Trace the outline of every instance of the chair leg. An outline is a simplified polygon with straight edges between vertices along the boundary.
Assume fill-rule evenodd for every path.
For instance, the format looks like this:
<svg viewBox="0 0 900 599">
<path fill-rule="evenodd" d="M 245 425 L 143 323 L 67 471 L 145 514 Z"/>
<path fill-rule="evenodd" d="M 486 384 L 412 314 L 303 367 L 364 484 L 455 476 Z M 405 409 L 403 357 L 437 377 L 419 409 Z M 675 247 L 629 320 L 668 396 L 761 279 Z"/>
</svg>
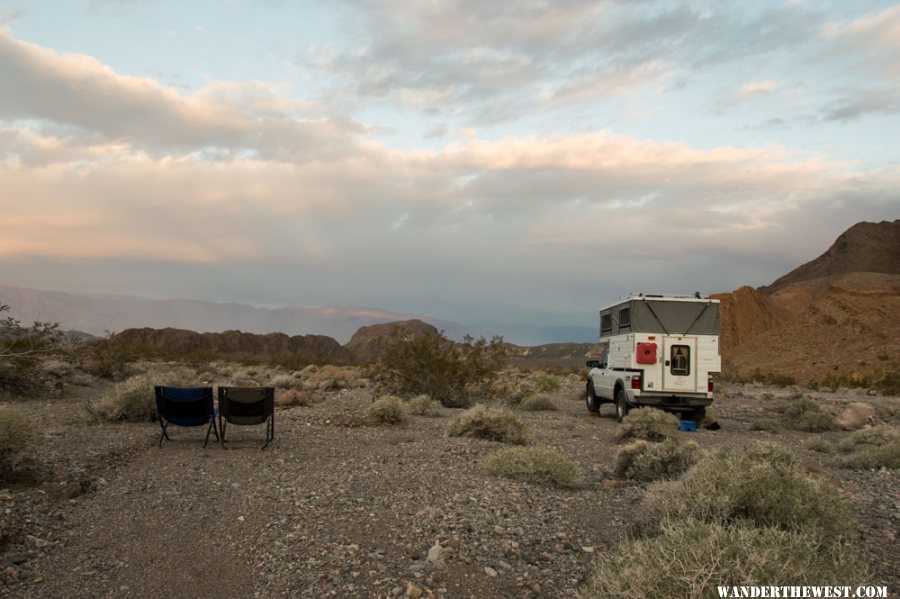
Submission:
<svg viewBox="0 0 900 599">
<path fill-rule="evenodd" d="M 266 441 L 262 448 L 262 449 L 266 449 L 272 440 L 274 440 L 274 418 L 270 417 L 266 422 L 265 434 L 266 436 Z"/>
<path fill-rule="evenodd" d="M 161 428 L 161 433 L 158 442 L 158 448 L 161 448 L 162 443 L 164 438 L 169 440 L 166 430 L 167 424 L 160 418 L 159 420 Z"/>
<path fill-rule="evenodd" d="M 212 424 L 213 432 L 215 437 L 215 441 L 218 442 L 219 440 L 219 435 L 218 428 L 216 424 L 216 419 L 214 416 L 212 419 Z"/>
<path fill-rule="evenodd" d="M 227 449 L 225 435 L 226 428 L 227 424 L 227 420 L 220 417 L 219 421 L 220 427 L 220 443 L 223 449 Z"/>
<path fill-rule="evenodd" d="M 210 419 L 207 430 L 203 447 L 204 449 L 207 447 L 210 433 L 214 425 L 214 418 L 210 418 Z"/>
</svg>

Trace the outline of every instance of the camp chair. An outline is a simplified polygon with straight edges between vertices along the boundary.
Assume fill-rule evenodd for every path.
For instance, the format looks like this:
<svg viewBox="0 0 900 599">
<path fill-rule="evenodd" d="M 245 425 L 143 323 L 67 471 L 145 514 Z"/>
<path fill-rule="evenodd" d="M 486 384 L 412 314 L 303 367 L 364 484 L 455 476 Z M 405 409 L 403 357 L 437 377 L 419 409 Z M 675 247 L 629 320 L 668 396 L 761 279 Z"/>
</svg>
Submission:
<svg viewBox="0 0 900 599">
<path fill-rule="evenodd" d="M 213 391 L 211 387 L 182 388 L 162 386 L 155 386 L 155 393 L 158 418 L 162 430 L 157 447 L 162 445 L 163 439 L 171 440 L 167 433 L 167 429 L 170 424 L 181 426 L 198 426 L 207 425 L 206 436 L 203 447 L 207 446 L 210 431 L 214 432 L 218 442 L 219 436 L 215 420 L 215 410 L 213 400 Z"/>
<path fill-rule="evenodd" d="M 219 416 L 221 432 L 220 443 L 225 447 L 225 433 L 228 422 L 235 425 L 249 425 L 266 424 L 266 439 L 262 449 L 265 449 L 274 438 L 274 387 L 218 387 L 218 396 Z"/>
</svg>

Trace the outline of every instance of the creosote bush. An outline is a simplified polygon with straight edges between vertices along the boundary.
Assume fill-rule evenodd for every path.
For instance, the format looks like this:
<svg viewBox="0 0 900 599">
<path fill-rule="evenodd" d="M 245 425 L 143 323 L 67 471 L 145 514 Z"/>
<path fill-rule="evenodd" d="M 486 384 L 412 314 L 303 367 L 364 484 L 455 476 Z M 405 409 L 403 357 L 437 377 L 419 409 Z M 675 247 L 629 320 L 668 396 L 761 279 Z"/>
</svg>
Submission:
<svg viewBox="0 0 900 599">
<path fill-rule="evenodd" d="M 900 442 L 900 426 L 885 424 L 881 424 L 873 426 L 868 426 L 853 432 L 839 444 L 840 451 L 849 452 L 856 450 L 882 446 Z"/>
<path fill-rule="evenodd" d="M 749 450 L 737 451 L 725 450 L 704 457 L 680 479 L 657 484 L 649 491 L 643 506 L 647 517 L 642 524 L 652 526 L 668 520 L 692 519 L 726 525 L 741 523 L 821 533 L 825 537 L 833 538 L 849 533 L 850 512 L 841 495 L 833 486 L 808 477 L 801 471 L 790 454 L 775 446 L 761 444 Z"/>
<path fill-rule="evenodd" d="M 561 390 L 561 384 L 558 377 L 551 375 L 545 375 L 543 376 L 539 376 L 535 381 L 535 385 L 538 391 L 543 392 L 553 392 Z"/>
<path fill-rule="evenodd" d="M 272 386 L 278 389 L 291 389 L 298 385 L 298 381 L 292 374 L 280 374 L 275 376 L 271 380 L 271 386 Z"/>
<path fill-rule="evenodd" d="M 58 330 L 58 324 L 52 323 L 34 322 L 31 327 L 26 327 L 17 319 L 8 316 L 0 320 L 0 394 L 8 394 L 18 396 L 33 396 L 42 390 L 40 364 L 43 359 L 60 356 L 66 353 L 63 334 Z M 0 302 L 0 314 L 9 311 L 10 307 Z"/>
<path fill-rule="evenodd" d="M 874 426 L 870 426 L 857 430 L 839 444 L 839 450 L 850 454 L 842 458 L 841 463 L 844 467 L 854 469 L 878 469 L 882 468 L 895 469 L 900 468 L 900 427 L 888 424 L 881 424 Z"/>
<path fill-rule="evenodd" d="M 480 337 L 477 341 L 468 335 L 461 344 L 454 343 L 441 334 L 425 335 L 413 340 L 406 340 L 399 337 L 393 340 L 382 358 L 382 363 L 389 385 L 395 392 L 404 396 L 426 394 L 438 400 L 446 407 L 468 407 L 474 395 L 486 393 L 492 382 L 505 364 L 506 350 L 501 337 L 495 337 L 490 341 Z"/>
<path fill-rule="evenodd" d="M 807 432 L 822 432 L 835 430 L 839 428 L 835 417 L 821 408 L 819 404 L 808 398 L 801 398 L 790 401 L 783 410 L 786 427 Z"/>
<path fill-rule="evenodd" d="M 580 480 L 580 475 L 576 464 L 563 454 L 553 448 L 534 446 L 532 447 L 513 447 L 500 450 L 487 457 L 483 464 L 484 470 L 489 474 L 526 482 L 563 487 L 576 487 Z"/>
<path fill-rule="evenodd" d="M 408 400 L 406 407 L 407 411 L 411 414 L 422 416 L 432 417 L 440 415 L 441 411 L 441 404 L 426 394 L 420 394 Z"/>
<path fill-rule="evenodd" d="M 659 442 L 676 435 L 678 431 L 679 420 L 677 416 L 652 407 L 633 409 L 626 415 L 620 427 L 619 438 L 623 440 L 632 439 L 640 439 L 655 442 Z"/>
<path fill-rule="evenodd" d="M 5 482 L 17 480 L 22 474 L 23 463 L 36 437 L 37 430 L 35 424 L 24 412 L 17 408 L 5 405 L 0 407 L 0 481 Z"/>
<path fill-rule="evenodd" d="M 693 441 L 681 442 L 673 438 L 660 442 L 649 442 L 641 439 L 632 442 L 619 448 L 616 453 L 615 478 L 647 482 L 677 478 L 697 462 L 701 453 L 699 446 Z"/>
<path fill-rule="evenodd" d="M 832 444 L 827 440 L 823 438 L 819 437 L 815 437 L 806 444 L 806 447 L 812 451 L 823 453 L 831 453 L 834 448 Z"/>
<path fill-rule="evenodd" d="M 453 437 L 463 436 L 515 444 L 526 444 L 528 436 L 526 426 L 513 414 L 503 409 L 489 408 L 481 404 L 467 410 L 454 419 L 449 425 L 447 435 Z"/>
<path fill-rule="evenodd" d="M 839 545 L 824 545 L 816 535 L 801 531 L 787 531 L 774 528 L 757 528 L 693 522 L 664 524 L 659 536 L 627 541 L 597 557 L 586 585 L 579 594 L 582 599 L 643 599 L 649 597 L 689 597 L 699 599 L 719 598 L 717 586 L 768 585 L 833 585 L 837 576 L 842 584 L 855 585 L 867 584 L 871 579 L 865 558 L 853 549 Z"/>
<path fill-rule="evenodd" d="M 374 420 L 379 423 L 386 424 L 400 424 L 405 418 L 405 407 L 403 401 L 395 396 L 387 395 L 379 398 L 368 406 L 367 411 L 368 415 Z"/>
<path fill-rule="evenodd" d="M 518 408 L 525 411 L 549 411 L 556 410 L 556 407 L 550 398 L 544 395 L 530 395 L 519 401 Z"/>
</svg>

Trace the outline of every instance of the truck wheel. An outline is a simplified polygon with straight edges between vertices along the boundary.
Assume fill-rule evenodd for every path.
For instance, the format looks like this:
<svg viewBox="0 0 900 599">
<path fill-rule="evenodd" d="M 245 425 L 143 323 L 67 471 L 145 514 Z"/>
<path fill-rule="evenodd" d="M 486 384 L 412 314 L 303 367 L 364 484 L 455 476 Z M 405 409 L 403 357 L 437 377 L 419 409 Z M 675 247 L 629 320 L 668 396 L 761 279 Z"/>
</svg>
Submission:
<svg viewBox="0 0 900 599">
<path fill-rule="evenodd" d="M 620 389 L 616 395 L 616 417 L 617 421 L 621 423 L 629 411 L 629 407 L 627 402 L 626 395 L 624 389 Z"/>
<path fill-rule="evenodd" d="M 600 402 L 596 395 L 593 385 L 591 381 L 587 382 L 586 395 L 586 405 L 589 412 L 595 413 L 599 411 L 600 407 Z"/>
</svg>

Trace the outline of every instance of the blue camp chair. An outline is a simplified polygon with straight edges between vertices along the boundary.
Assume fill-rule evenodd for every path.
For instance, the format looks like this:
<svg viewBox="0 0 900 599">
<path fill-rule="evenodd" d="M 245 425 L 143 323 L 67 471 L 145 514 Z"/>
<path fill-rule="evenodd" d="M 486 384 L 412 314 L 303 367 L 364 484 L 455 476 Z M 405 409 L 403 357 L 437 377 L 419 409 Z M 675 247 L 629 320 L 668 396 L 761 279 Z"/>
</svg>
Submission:
<svg viewBox="0 0 900 599">
<path fill-rule="evenodd" d="M 167 429 L 170 424 L 181 426 L 198 426 L 207 425 L 206 436 L 203 447 L 207 447 L 210 431 L 214 432 L 216 440 L 220 439 L 216 423 L 215 412 L 212 387 L 181 388 L 162 386 L 155 386 L 156 407 L 159 421 L 162 430 L 158 444 L 160 448 L 164 439 L 171 440 L 167 433 Z"/>
<path fill-rule="evenodd" d="M 274 387 L 218 387 L 218 403 L 221 434 L 221 445 L 225 447 L 225 436 L 226 428 L 229 423 L 236 425 L 257 425 L 265 423 L 265 443 L 261 449 L 265 449 L 274 438 Z"/>
</svg>

